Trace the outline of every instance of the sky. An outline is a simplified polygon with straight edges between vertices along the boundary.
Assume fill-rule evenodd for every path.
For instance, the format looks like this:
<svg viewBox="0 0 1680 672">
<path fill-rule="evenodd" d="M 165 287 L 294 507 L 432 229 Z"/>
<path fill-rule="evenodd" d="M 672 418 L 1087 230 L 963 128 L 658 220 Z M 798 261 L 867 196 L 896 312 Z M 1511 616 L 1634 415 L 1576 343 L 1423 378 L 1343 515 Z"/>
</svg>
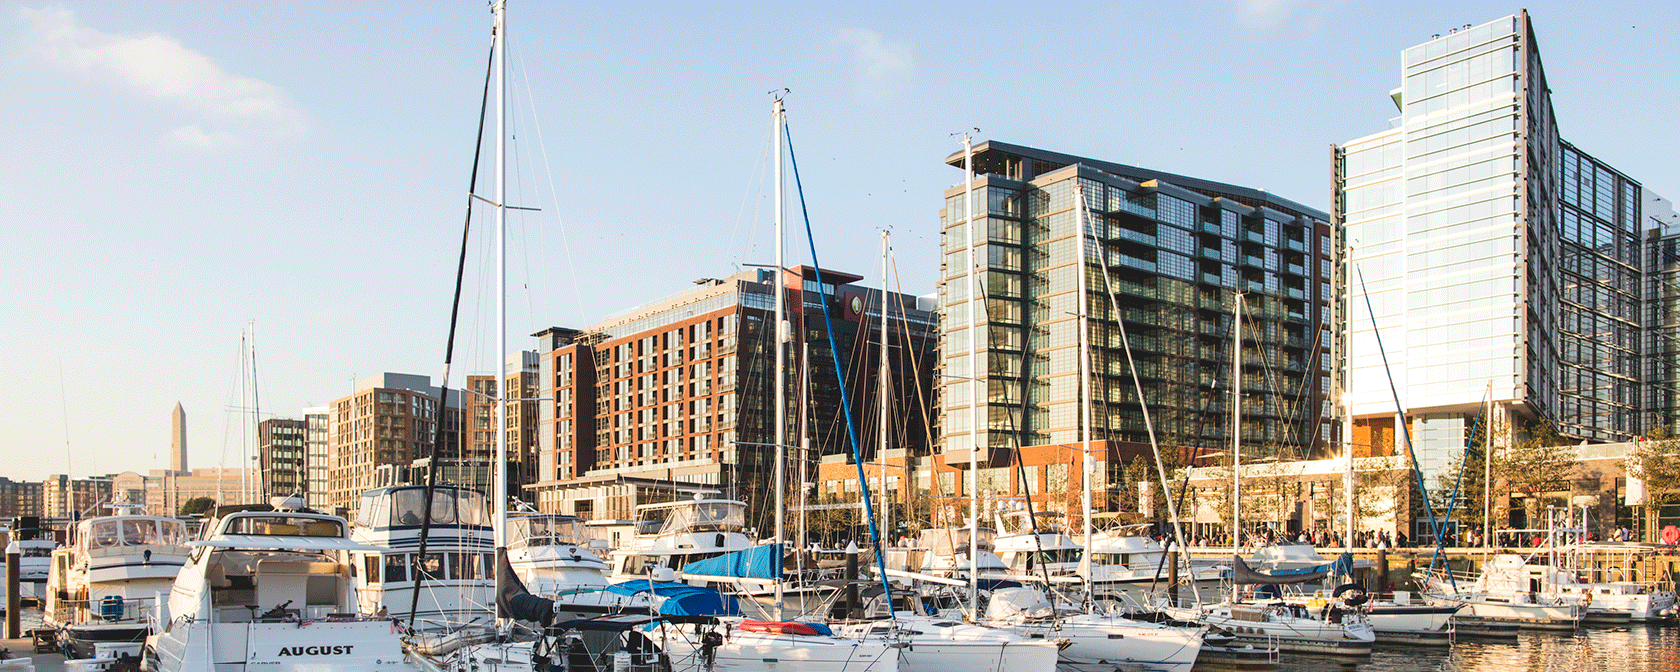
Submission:
<svg viewBox="0 0 1680 672">
<path fill-rule="evenodd" d="M 355 380 L 386 371 L 441 377 L 489 43 L 490 14 L 484 2 L 222 2 L 68 3 L 0 2 L 0 284 L 8 305 L 0 313 L 0 476 L 28 480 L 167 468 L 171 411 L 178 401 L 188 413 L 190 467 L 237 466 L 254 443 L 251 418 L 287 417 L 351 394 Z M 895 290 L 924 295 L 936 289 L 940 195 L 964 176 L 944 163 L 962 134 L 1263 189 L 1322 210 L 1330 204 L 1330 146 L 1386 129 L 1401 50 L 1453 29 L 1515 13 L 1525 5 L 1482 2 L 1100 2 L 586 3 L 513 1 L 510 11 L 510 205 L 541 209 L 508 216 L 509 348 L 534 348 L 530 333 L 549 326 L 576 327 L 773 259 L 769 162 L 771 91 L 782 91 L 820 264 L 879 282 L 880 230 L 891 230 Z M 1679 53 L 1680 11 L 1673 3 L 1529 2 L 1562 137 L 1670 199 L 1680 195 Z M 488 209 L 475 212 L 452 385 L 495 369 L 493 267 Z M 800 218 L 790 218 L 788 263 L 810 264 Z M 487 145 L 477 191 L 495 199 Z"/>
</svg>

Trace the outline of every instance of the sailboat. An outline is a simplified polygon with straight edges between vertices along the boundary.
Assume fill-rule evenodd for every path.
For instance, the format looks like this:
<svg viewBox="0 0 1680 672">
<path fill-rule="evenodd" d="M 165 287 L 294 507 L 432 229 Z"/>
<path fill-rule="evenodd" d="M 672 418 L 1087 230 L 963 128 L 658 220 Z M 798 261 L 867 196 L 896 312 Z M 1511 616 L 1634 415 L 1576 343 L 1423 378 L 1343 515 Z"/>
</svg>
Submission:
<svg viewBox="0 0 1680 672">
<path fill-rule="evenodd" d="M 634 605 L 640 613 L 618 613 L 590 618 L 563 620 L 573 602 L 532 596 L 513 569 L 508 556 L 506 478 L 495 478 L 493 527 L 497 559 L 495 612 L 500 635 L 492 641 L 412 642 L 409 650 L 422 652 L 429 664 L 441 669 L 481 672 L 505 669 L 545 669 L 555 662 L 576 670 L 610 665 L 615 669 L 693 669 L 720 670 L 776 669 L 815 672 L 896 671 L 900 651 L 896 643 L 857 638 L 840 638 L 816 624 L 783 621 L 761 622 L 716 614 L 729 605 L 714 591 L 674 583 L 675 571 L 669 567 L 654 567 L 649 579 L 623 591 L 637 597 Z M 504 85 L 506 81 L 506 1 L 494 3 L 495 57 L 497 68 L 497 195 L 496 202 L 498 239 L 505 219 Z M 689 516 L 689 532 L 704 524 L 727 524 L 732 520 L 730 506 L 701 508 L 692 502 L 667 511 Z M 506 396 L 498 396 L 497 463 L 506 464 Z M 497 353 L 505 350 L 505 292 L 498 288 Z M 619 592 L 621 585 L 601 591 L 594 585 L 582 587 L 589 593 Z M 779 128 L 783 106 L 778 98 L 774 108 Z M 709 607 L 698 614 L 689 608 L 702 601 Z M 498 279 L 504 247 L 498 244 Z"/>
<path fill-rule="evenodd" d="M 1189 608 L 1167 605 L 1162 611 L 1178 619 L 1197 621 L 1234 636 L 1237 643 L 1276 647 L 1283 651 L 1356 656 L 1370 655 L 1375 638 L 1374 630 L 1359 607 L 1363 600 L 1347 600 L 1347 608 L 1329 606 L 1318 610 L 1284 601 L 1275 589 L 1268 597 L 1244 598 L 1242 586 L 1273 586 L 1321 580 L 1328 572 L 1257 572 L 1250 569 L 1237 550 L 1241 545 L 1241 431 L 1242 319 L 1243 295 L 1234 296 L 1232 416 L 1232 535 L 1233 543 L 1231 591 L 1227 600 L 1219 604 Z"/>
</svg>

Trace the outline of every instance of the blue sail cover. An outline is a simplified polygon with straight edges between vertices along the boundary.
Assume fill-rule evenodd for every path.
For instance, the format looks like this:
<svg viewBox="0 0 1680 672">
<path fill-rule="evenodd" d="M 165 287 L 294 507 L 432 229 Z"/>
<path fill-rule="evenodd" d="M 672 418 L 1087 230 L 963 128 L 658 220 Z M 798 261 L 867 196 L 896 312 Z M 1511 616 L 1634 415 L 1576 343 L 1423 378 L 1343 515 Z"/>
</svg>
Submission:
<svg viewBox="0 0 1680 672">
<path fill-rule="evenodd" d="M 719 556 L 687 563 L 682 569 L 685 574 L 767 579 L 779 578 L 784 552 L 781 544 L 769 544 L 724 554 Z"/>
<path fill-rule="evenodd" d="M 735 597 L 725 596 L 713 589 L 697 587 L 681 583 L 655 583 L 648 580 L 634 580 L 608 586 L 607 591 L 624 596 L 648 594 L 656 612 L 668 616 L 694 615 L 699 616 L 731 616 L 741 614 Z"/>
</svg>

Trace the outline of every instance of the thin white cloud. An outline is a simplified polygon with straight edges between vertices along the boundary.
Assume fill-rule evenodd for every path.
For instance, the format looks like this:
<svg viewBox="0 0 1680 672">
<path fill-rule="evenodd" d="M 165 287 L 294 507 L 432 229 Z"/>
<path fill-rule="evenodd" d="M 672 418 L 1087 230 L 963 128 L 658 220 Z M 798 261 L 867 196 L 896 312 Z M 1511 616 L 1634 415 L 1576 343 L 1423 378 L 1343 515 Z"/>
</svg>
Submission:
<svg viewBox="0 0 1680 672">
<path fill-rule="evenodd" d="M 915 61 L 911 45 L 905 42 L 890 41 L 874 30 L 855 28 L 839 30 L 833 39 L 833 43 L 846 47 L 850 50 L 854 68 L 854 75 L 859 93 L 870 98 L 887 98 L 910 89 L 915 73 Z"/>
<path fill-rule="evenodd" d="M 28 52 L 55 67 L 92 79 L 114 82 L 144 97 L 173 105 L 192 117 L 186 124 L 164 135 L 164 141 L 199 150 L 223 149 L 258 140 L 284 139 L 303 132 L 307 121 L 281 88 L 257 79 L 228 73 L 211 59 L 165 34 L 110 34 L 78 24 L 72 12 L 65 8 L 21 9 L 19 16 L 30 24 Z"/>
</svg>

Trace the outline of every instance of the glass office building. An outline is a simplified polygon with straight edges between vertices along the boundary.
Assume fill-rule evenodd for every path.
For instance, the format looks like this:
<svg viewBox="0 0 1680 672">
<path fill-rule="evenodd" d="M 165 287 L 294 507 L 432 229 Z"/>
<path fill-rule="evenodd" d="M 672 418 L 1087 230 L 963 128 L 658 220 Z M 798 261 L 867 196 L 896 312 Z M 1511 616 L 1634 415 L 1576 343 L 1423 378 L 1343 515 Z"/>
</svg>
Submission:
<svg viewBox="0 0 1680 672">
<path fill-rule="evenodd" d="M 1403 412 L 1421 468 L 1437 474 L 1472 440 L 1476 415 L 1486 402 L 1515 422 L 1546 419 L 1567 437 L 1616 442 L 1643 432 L 1641 389 L 1642 318 L 1641 188 L 1637 183 L 1560 139 L 1530 17 L 1524 12 L 1480 25 L 1455 29 L 1402 52 L 1402 86 L 1390 93 L 1399 111 L 1386 130 L 1335 147 L 1335 217 L 1346 239 L 1341 296 L 1347 312 L 1343 403 L 1354 419 L 1353 437 L 1393 436 L 1386 445 L 1357 448 L 1378 455 L 1404 450 L 1396 419 Z"/>
<path fill-rule="evenodd" d="M 1078 314 L 1082 300 L 1090 316 L 1094 440 L 1144 444 L 1149 440 L 1125 347 L 1135 359 L 1156 437 L 1162 446 L 1228 449 L 1234 296 L 1243 294 L 1244 453 L 1301 457 L 1323 452 L 1337 428 L 1329 420 L 1331 243 L 1328 215 L 1267 192 L 998 142 L 984 142 L 973 147 L 975 213 L 969 218 L 967 182 L 946 189 L 942 220 L 941 344 L 944 364 L 941 386 L 942 449 L 949 467 L 965 468 L 971 446 L 982 446 L 982 482 L 1010 488 L 1011 448 L 1077 444 L 1081 438 Z M 1085 198 L 1086 254 L 1081 260 L 1076 235 L 1076 185 Z M 1057 457 L 1040 466 L 1026 449 L 1028 480 L 1038 466 L 1055 467 Z M 962 168 L 965 154 L 957 152 L 946 163 Z M 984 397 L 974 399 L 975 378 L 983 380 Z M 1086 274 L 1086 295 L 1079 295 L 1078 274 Z M 975 287 L 984 288 L 981 302 L 972 301 Z M 974 247 L 970 269 L 970 225 Z"/>
</svg>

